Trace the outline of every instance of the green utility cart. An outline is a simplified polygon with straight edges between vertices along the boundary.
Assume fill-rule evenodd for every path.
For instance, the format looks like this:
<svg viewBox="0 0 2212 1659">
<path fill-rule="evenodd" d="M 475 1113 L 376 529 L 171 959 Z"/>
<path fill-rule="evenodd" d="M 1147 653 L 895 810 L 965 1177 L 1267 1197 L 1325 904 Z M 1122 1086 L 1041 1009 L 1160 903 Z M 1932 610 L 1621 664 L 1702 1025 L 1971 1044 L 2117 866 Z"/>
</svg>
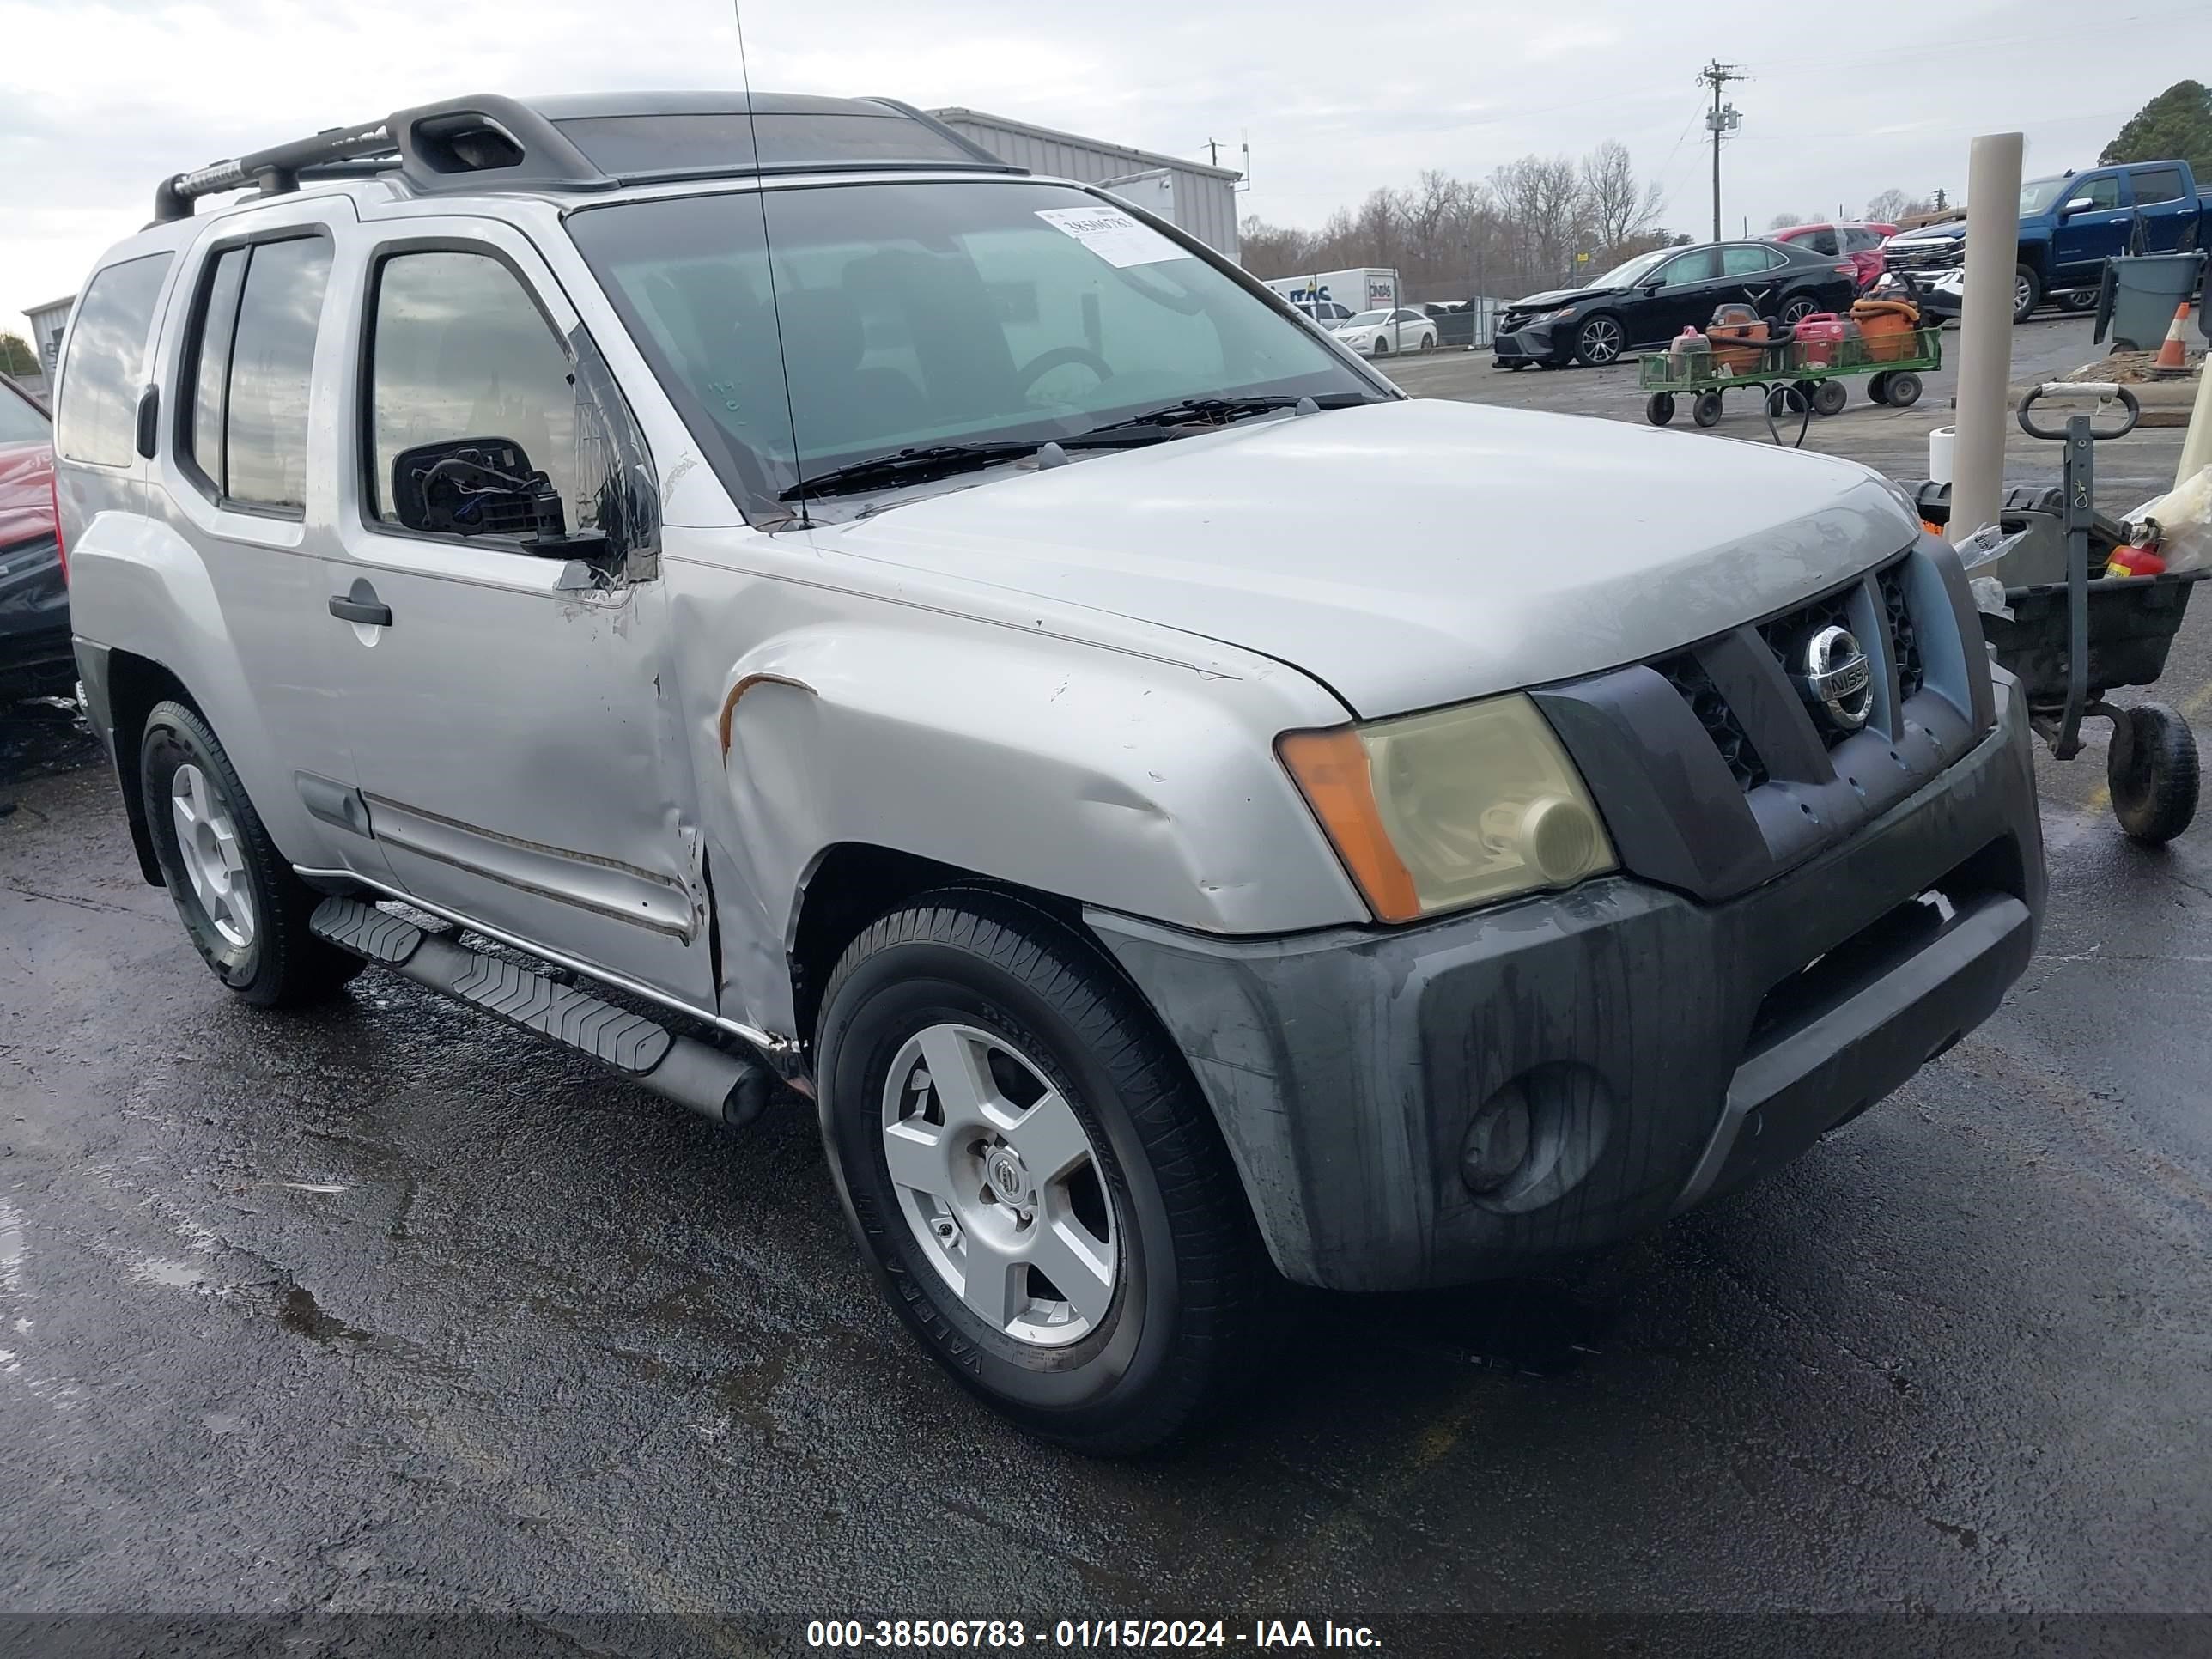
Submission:
<svg viewBox="0 0 2212 1659">
<path fill-rule="evenodd" d="M 1724 393 L 1753 390 L 1760 392 L 1771 416 L 1810 410 L 1825 416 L 1841 412 L 1850 399 L 1844 380 L 1864 375 L 1871 400 L 1903 409 L 1917 402 L 1922 392 L 1921 374 L 1941 368 L 1940 328 L 1923 327 L 1861 338 L 1815 343 L 1794 340 L 1720 344 L 1710 353 L 1675 359 L 1664 350 L 1646 354 L 1640 361 L 1639 389 L 1647 393 L 1646 416 L 1653 425 L 1666 426 L 1674 416 L 1678 398 L 1692 398 L 1692 419 L 1702 428 L 1716 425 L 1722 416 Z"/>
</svg>

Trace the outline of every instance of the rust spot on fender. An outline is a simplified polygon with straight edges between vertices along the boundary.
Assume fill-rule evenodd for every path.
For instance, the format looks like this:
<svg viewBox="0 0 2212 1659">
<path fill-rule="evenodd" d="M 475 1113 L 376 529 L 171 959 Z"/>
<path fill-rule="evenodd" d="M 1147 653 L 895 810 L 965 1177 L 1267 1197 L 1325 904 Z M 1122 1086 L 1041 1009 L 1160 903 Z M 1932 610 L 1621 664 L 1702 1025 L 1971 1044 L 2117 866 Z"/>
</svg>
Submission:
<svg viewBox="0 0 2212 1659">
<path fill-rule="evenodd" d="M 732 740 L 732 719 L 737 702 L 753 687 L 763 684 L 782 684 L 813 694 L 813 688 L 795 678 L 773 673 L 753 673 L 740 678 L 732 688 L 722 705 L 718 720 L 718 732 L 720 751 L 726 763 Z"/>
</svg>

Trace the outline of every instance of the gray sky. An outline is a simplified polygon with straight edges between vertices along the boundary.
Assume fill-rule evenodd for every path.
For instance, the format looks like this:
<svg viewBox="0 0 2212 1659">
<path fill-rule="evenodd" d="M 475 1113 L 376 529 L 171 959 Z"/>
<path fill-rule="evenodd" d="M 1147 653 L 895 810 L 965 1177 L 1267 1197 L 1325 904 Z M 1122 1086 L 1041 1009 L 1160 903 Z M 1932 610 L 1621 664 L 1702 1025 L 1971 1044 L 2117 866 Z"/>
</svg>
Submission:
<svg viewBox="0 0 2212 1659">
<path fill-rule="evenodd" d="M 1158 8 L 1019 0 L 745 0 L 753 79 L 763 89 L 892 94 L 924 106 L 963 105 L 1152 149 L 1202 157 L 1204 140 L 1251 143 L 1253 184 L 1242 210 L 1273 222 L 1312 224 L 1378 185 L 1405 185 L 1430 166 L 1473 177 L 1525 152 L 1579 151 L 1613 137 L 1667 189 L 1668 225 L 1703 234 L 1711 220 L 1698 69 L 1718 42 L 1753 77 L 1729 90 L 1743 125 L 1724 154 L 1726 230 L 1761 229 L 1776 212 L 1857 213 L 1882 188 L 1963 191 L 1967 138 L 1999 128 L 2026 131 L 2031 173 L 2087 166 L 2126 116 L 2174 79 L 2211 76 L 2201 0 L 2116 0 L 2112 14 L 2069 0 L 1949 0 L 1935 6 L 1778 11 L 1710 0 L 1594 0 L 1558 9 L 1486 0 L 1395 0 L 1386 5 L 1222 0 Z M 727 0 L 340 0 L 150 3 L 146 0 L 0 0 L 0 327 L 21 329 L 18 309 L 73 290 L 99 252 L 144 222 L 158 178 L 219 157 L 459 92 L 738 86 L 736 38 Z"/>
</svg>

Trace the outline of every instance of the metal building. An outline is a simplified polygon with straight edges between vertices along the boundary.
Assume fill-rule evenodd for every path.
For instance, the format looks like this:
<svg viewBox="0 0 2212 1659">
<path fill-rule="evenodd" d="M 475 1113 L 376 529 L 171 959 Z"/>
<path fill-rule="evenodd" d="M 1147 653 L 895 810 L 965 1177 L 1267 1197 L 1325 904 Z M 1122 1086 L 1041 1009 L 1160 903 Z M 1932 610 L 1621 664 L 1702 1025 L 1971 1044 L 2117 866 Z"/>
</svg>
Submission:
<svg viewBox="0 0 2212 1659">
<path fill-rule="evenodd" d="M 1237 185 L 1241 173 L 1169 155 L 1115 144 L 957 106 L 931 111 L 932 115 L 1011 164 L 1084 183 L 1122 185 L 1129 198 L 1234 260 L 1238 258 Z"/>
<path fill-rule="evenodd" d="M 76 297 L 72 295 L 26 308 L 23 313 L 30 325 L 33 345 L 41 361 L 49 381 L 54 378 L 61 338 Z"/>
</svg>

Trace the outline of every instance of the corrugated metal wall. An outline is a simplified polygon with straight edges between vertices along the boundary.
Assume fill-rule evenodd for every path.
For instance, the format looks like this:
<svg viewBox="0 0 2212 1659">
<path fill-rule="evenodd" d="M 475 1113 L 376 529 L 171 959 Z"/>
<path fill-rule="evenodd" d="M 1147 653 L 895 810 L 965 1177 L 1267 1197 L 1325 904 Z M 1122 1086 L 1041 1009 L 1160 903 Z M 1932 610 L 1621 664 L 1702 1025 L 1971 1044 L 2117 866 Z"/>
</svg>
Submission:
<svg viewBox="0 0 2212 1659">
<path fill-rule="evenodd" d="M 1238 258 L 1236 173 L 1155 153 L 1108 143 L 962 108 L 931 112 L 939 119 L 1009 163 L 1036 172 L 1092 184 L 1163 167 L 1172 173 L 1177 225 L 1231 259 Z"/>
</svg>

